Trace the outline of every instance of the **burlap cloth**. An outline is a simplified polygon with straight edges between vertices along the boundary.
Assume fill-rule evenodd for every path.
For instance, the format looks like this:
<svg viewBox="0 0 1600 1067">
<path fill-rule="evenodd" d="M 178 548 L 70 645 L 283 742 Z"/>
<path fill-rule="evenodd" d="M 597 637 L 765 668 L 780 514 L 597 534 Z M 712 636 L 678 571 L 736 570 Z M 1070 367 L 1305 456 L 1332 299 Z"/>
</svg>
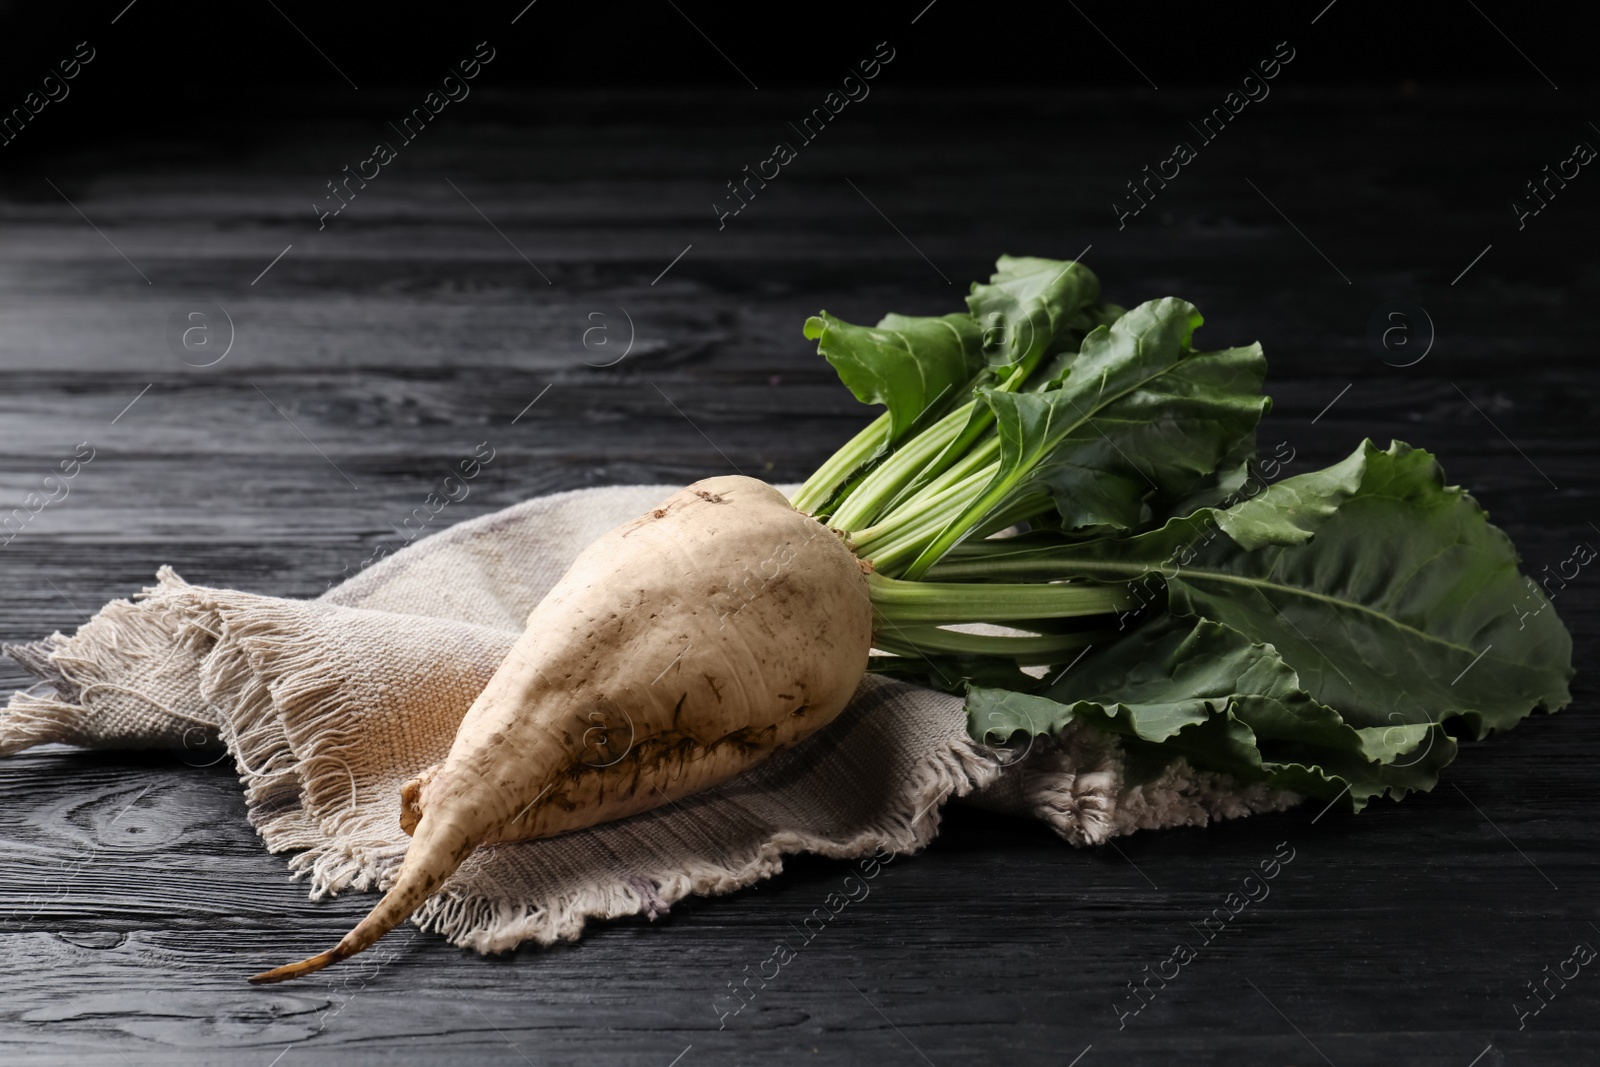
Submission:
<svg viewBox="0 0 1600 1067">
<path fill-rule="evenodd" d="M 0 756 L 50 742 L 105 748 L 172 748 L 196 765 L 231 755 L 244 786 L 250 820 L 271 852 L 292 852 L 290 871 L 310 877 L 312 896 L 387 887 L 409 842 L 398 821 L 400 785 L 445 755 L 462 716 L 510 648 L 530 611 L 592 538 L 658 504 L 674 487 L 649 486 L 583 490 L 534 499 L 419 540 L 312 601 L 298 601 L 188 585 L 167 567 L 135 601 L 115 600 L 75 633 L 5 650 L 41 680 L 0 711 Z M 1034 745 L 1021 760 L 971 741 L 960 699 L 869 675 L 846 712 L 821 733 L 725 785 L 648 814 L 551 839 L 479 849 L 414 918 L 421 927 L 483 952 L 577 937 L 588 919 L 662 913 L 686 895 L 727 893 L 779 872 L 784 854 L 808 851 L 841 858 L 920 849 L 936 835 L 942 803 L 963 796 L 991 809 L 1043 819 L 1071 844 L 1093 845 L 1136 829 L 1187 825 L 1288 806 L 1298 798 L 1175 765 L 1157 781 L 1128 786 L 1115 745 L 1085 732 Z"/>
</svg>

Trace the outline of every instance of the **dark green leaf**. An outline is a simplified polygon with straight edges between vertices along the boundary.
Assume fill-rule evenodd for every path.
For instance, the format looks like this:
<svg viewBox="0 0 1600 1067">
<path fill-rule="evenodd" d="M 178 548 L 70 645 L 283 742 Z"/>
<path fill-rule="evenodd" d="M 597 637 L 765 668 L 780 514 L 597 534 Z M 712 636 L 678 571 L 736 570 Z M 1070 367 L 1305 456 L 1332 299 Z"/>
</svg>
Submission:
<svg viewBox="0 0 1600 1067">
<path fill-rule="evenodd" d="M 1200 547 L 1169 584 L 1172 611 L 1223 621 L 1258 641 L 1269 641 L 1294 665 L 1310 691 L 1356 726 L 1383 729 L 1399 723 L 1462 717 L 1472 737 L 1512 726 L 1536 707 L 1555 710 L 1570 701 L 1571 639 L 1540 590 L 1519 574 L 1514 546 L 1466 492 L 1446 484 L 1433 456 L 1397 442 L 1384 452 L 1366 441 L 1350 459 L 1328 471 L 1288 479 L 1217 518 L 1228 536 Z M 1310 539 L 1294 545 L 1295 531 Z"/>
<path fill-rule="evenodd" d="M 966 401 L 969 383 L 984 367 L 979 329 L 969 316 L 958 313 L 935 318 L 916 318 L 890 314 L 874 328 L 853 325 L 824 312 L 805 321 L 805 337 L 818 341 L 818 348 L 856 398 L 864 403 L 887 405 L 891 421 L 885 444 L 899 440 L 932 405 Z"/>
<path fill-rule="evenodd" d="M 934 574 L 942 580 L 1043 580 L 1075 576 L 1124 581 L 1148 607 L 1129 614 L 1135 618 L 1162 609 L 1223 623 L 1257 642 L 1271 644 L 1296 671 L 1304 688 L 1355 727 L 1390 731 L 1394 726 L 1462 718 L 1471 737 L 1510 727 L 1537 707 L 1555 711 L 1569 701 L 1571 639 L 1541 591 L 1518 572 L 1514 546 L 1463 489 L 1447 486 L 1431 455 L 1397 442 L 1384 451 L 1365 441 L 1348 459 L 1325 470 L 1286 479 L 1231 509 L 1202 511 L 1138 536 L 1056 546 L 1021 539 L 971 546 Z"/>
<path fill-rule="evenodd" d="M 1087 310 L 1099 299 L 1100 285 L 1094 273 L 1076 262 L 1026 257 L 1001 257 L 988 284 L 974 284 L 967 300 L 969 311 L 981 331 L 983 357 L 1002 379 L 1014 373 L 1028 374 L 1047 351 L 1059 350 L 1058 339 L 1076 329 L 1080 333 L 1093 327 L 1101 316 Z"/>
<path fill-rule="evenodd" d="M 1368 731 L 1353 729 L 1340 715 L 1305 692 L 1295 671 L 1270 646 L 1253 642 L 1237 631 L 1211 621 L 1166 619 L 1141 628 L 1093 653 L 1037 695 L 974 686 L 967 701 L 971 732 L 981 738 L 1003 740 L 1015 733 L 1054 734 L 1073 722 L 1086 722 L 1125 737 L 1124 746 L 1151 764 L 1184 756 L 1194 765 L 1330 799 L 1348 792 L 1357 810 L 1373 796 L 1431 788 L 1456 749 L 1440 728 L 1427 722 Z"/>
<path fill-rule="evenodd" d="M 1196 354 L 1097 411 L 1091 419 L 1067 434 L 1027 481 L 1048 486 L 1067 529 L 1093 525 L 1131 530 L 1217 476 L 1219 464 L 1230 461 L 1237 470 L 1239 457 L 1253 455 L 1255 426 L 1268 405 L 1260 390 L 1265 367 L 1258 345 Z"/>
</svg>

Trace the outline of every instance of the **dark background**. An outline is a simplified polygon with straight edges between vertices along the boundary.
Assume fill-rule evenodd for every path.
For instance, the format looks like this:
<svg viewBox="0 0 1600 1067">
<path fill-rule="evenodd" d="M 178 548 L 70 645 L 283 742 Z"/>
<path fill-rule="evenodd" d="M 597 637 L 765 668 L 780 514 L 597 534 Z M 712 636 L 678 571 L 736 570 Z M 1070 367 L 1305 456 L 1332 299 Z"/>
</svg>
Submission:
<svg viewBox="0 0 1600 1067">
<path fill-rule="evenodd" d="M 705 38 L 763 87 L 807 87 L 854 62 L 864 43 L 889 38 L 909 45 L 899 79 L 918 86 L 1104 86 L 1130 89 L 1143 82 L 1129 64 L 1135 63 L 1159 83 L 1198 85 L 1230 80 L 1254 62 L 1261 43 L 1314 34 L 1319 46 L 1300 72 L 1302 82 L 1525 83 L 1534 72 L 1505 60 L 1519 47 L 1558 82 L 1593 81 L 1590 43 L 1574 24 L 1502 0 L 1381 4 L 1352 0 L 1275 3 L 1036 4 L 1010 0 L 975 5 L 943 0 L 861 4 L 838 0 L 763 8 L 680 0 L 610 4 L 540 0 L 511 26 L 528 1 L 448 6 L 411 2 L 376 5 L 315 5 L 296 0 L 240 4 L 227 12 L 203 3 L 138 1 L 111 25 L 128 0 L 68 5 L 7 3 L 0 7 L 7 89 L 29 81 L 29 68 L 53 63 L 55 53 L 84 38 L 109 49 L 102 77 L 130 88 L 121 105 L 138 109 L 177 95 L 195 112 L 276 89 L 350 89 L 306 41 L 306 36 L 361 88 L 404 87 L 479 39 L 517 44 L 518 55 L 496 74 L 500 88 L 730 86 L 743 84 Z"/>
<path fill-rule="evenodd" d="M 1520 228 L 1511 201 L 1582 139 L 1600 145 L 1590 43 L 1569 11 L 1503 4 L 1037 5 L 578 6 L 208 6 L 140 0 L 102 5 L 0 5 L 0 108 L 10 108 L 83 39 L 98 56 L 0 155 L 0 510 L 10 509 L 80 440 L 98 450 L 70 491 L 0 551 L 0 641 L 68 630 L 169 563 L 191 582 L 311 597 L 384 547 L 450 464 L 488 440 L 497 458 L 440 526 L 548 492 L 592 485 L 683 482 L 736 468 L 777 481 L 800 480 L 867 419 L 799 333 L 803 317 L 823 307 L 854 320 L 949 311 L 1001 253 L 1086 257 L 1116 302 L 1179 294 L 1202 307 L 1206 345 L 1263 341 L 1275 405 L 1260 438 L 1295 449 L 1294 474 L 1343 458 L 1363 436 L 1429 446 L 1514 538 L 1534 575 L 1600 538 L 1594 330 L 1600 190 L 1588 167 Z M 1411 1064 L 1444 1067 L 1597 1062 L 1596 977 L 1587 970 L 1520 1030 L 1516 1005 L 1584 939 L 1597 944 L 1595 652 L 1600 635 L 1595 573 L 1586 568 L 1554 601 L 1575 636 L 1574 706 L 1463 751 L 1437 791 L 1355 816 L 1316 807 L 1072 850 L 1040 826 L 952 806 L 934 846 L 894 864 L 731 1025 L 719 1032 L 713 1002 L 843 878 L 844 865 L 803 857 L 757 889 L 679 905 L 667 919 L 598 925 L 578 944 L 484 959 L 426 935 L 404 940 L 378 974 L 252 990 L 242 976 L 327 946 L 367 910 L 364 894 L 311 903 L 249 829 L 233 772 L 173 756 L 44 749 L 0 762 L 0 1059 L 11 1064 L 317 1063 L 698 1064 Z M 313 202 L 481 39 L 497 58 L 349 207 L 319 230 Z M 720 227 L 712 203 L 883 39 L 897 58 L 744 212 Z M 1284 840 L 1297 859 L 1159 999 L 1120 1030 L 1113 1004 Z M 1283 40 L 1296 58 L 1145 210 L 1119 227 L 1112 201 Z M 216 366 L 189 366 L 165 337 L 168 319 L 209 301 L 228 310 L 237 344 Z M 1381 344 L 1387 312 L 1404 304 L 1407 347 Z"/>
<path fill-rule="evenodd" d="M 1290 4 L 1040 4 L 1016 0 L 973 5 L 944 0 L 874 4 L 827 2 L 769 8 L 672 2 L 600 4 L 539 0 L 511 25 L 527 0 L 493 4 L 316 5 L 262 0 L 223 8 L 195 2 L 0 3 L 0 99 L 8 109 L 81 40 L 88 40 L 99 56 L 73 88 L 71 120 L 43 123 L 26 138 L 26 149 L 136 145 L 157 134 L 176 133 L 217 146 L 242 145 L 284 121 L 374 114 L 386 90 L 425 89 L 476 42 L 487 39 L 507 56 L 475 87 L 485 91 L 704 88 L 807 88 L 833 83 L 882 39 L 899 50 L 891 81 L 898 88 L 1084 87 L 1112 90 L 1106 109 L 1158 86 L 1219 85 L 1239 79 L 1280 40 L 1316 41 L 1294 67 L 1294 85 L 1440 88 L 1488 84 L 1510 90 L 1543 82 L 1533 63 L 1567 90 L 1594 83 L 1593 42 L 1560 17 L 1498 0 L 1397 4 L 1343 0 Z"/>
</svg>

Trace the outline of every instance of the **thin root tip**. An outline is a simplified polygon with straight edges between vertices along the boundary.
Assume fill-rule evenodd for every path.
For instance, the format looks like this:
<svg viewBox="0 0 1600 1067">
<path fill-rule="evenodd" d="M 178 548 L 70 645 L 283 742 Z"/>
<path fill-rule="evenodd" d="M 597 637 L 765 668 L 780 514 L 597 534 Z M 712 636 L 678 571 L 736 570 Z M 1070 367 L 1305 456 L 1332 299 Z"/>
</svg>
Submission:
<svg viewBox="0 0 1600 1067">
<path fill-rule="evenodd" d="M 247 980 L 254 985 L 278 983 L 300 977 L 320 970 L 344 958 L 347 954 L 336 947 L 295 963 L 287 964 L 252 976 Z"/>
</svg>

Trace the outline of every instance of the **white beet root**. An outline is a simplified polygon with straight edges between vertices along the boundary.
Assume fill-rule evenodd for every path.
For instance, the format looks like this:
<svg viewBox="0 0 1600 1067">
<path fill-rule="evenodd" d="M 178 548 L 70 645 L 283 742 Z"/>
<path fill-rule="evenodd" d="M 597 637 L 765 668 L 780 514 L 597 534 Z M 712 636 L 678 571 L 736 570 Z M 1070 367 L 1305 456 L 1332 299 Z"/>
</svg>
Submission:
<svg viewBox="0 0 1600 1067">
<path fill-rule="evenodd" d="M 400 820 L 413 839 L 393 886 L 368 916 L 328 952 L 254 976 L 253 983 L 278 982 L 313 972 L 365 949 L 416 911 L 479 845 L 545 837 L 642 812 L 725 781 L 821 728 L 842 712 L 865 672 L 872 639 L 872 614 L 864 568 L 839 535 L 793 508 L 781 493 L 755 478 L 719 477 L 698 482 L 592 543 L 530 615 L 524 633 L 463 719 L 446 760 L 426 770 L 403 789 Z"/>
</svg>

